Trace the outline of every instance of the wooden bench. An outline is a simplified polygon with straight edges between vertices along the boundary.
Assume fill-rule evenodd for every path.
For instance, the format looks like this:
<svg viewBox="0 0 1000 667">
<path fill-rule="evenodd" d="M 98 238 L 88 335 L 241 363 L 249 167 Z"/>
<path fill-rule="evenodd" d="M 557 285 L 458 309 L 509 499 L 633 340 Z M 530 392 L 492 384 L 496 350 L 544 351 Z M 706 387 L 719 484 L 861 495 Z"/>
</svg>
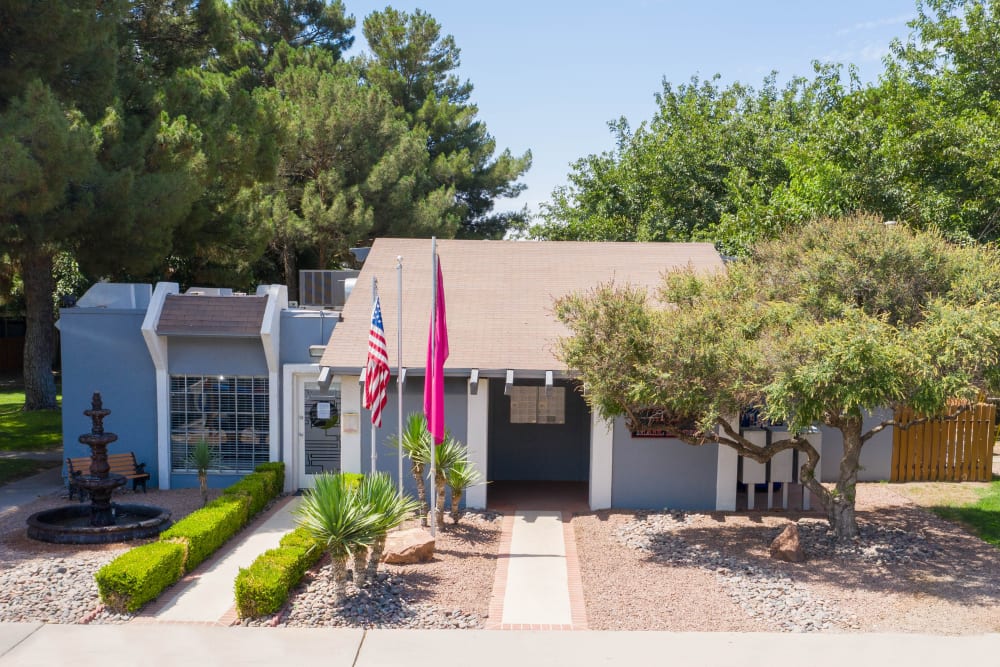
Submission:
<svg viewBox="0 0 1000 667">
<path fill-rule="evenodd" d="M 144 494 L 147 490 L 147 482 L 151 475 L 145 471 L 145 463 L 137 463 L 133 452 L 115 454 L 109 454 L 107 458 L 110 468 L 109 472 L 121 475 L 132 482 L 133 491 L 137 491 L 137 487 L 141 484 Z M 76 484 L 76 479 L 83 475 L 89 475 L 91 461 L 91 457 L 79 457 L 75 458 L 67 458 L 67 465 L 68 477 L 67 484 L 70 500 L 76 492 L 81 502 L 84 500 L 85 490 Z"/>
</svg>

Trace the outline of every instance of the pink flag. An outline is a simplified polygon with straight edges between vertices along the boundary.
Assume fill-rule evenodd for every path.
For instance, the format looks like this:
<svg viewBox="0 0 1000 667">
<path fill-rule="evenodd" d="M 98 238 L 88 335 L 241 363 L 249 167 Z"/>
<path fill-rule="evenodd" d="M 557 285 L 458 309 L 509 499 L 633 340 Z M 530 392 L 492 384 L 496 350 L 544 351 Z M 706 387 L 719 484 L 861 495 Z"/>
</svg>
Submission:
<svg viewBox="0 0 1000 667">
<path fill-rule="evenodd" d="M 444 402 L 444 365 L 449 353 L 443 281 L 440 261 L 437 257 L 437 296 L 430 327 L 428 344 L 424 394 L 424 410 L 428 425 L 428 429 L 436 445 L 443 443 L 445 427 Z"/>
</svg>

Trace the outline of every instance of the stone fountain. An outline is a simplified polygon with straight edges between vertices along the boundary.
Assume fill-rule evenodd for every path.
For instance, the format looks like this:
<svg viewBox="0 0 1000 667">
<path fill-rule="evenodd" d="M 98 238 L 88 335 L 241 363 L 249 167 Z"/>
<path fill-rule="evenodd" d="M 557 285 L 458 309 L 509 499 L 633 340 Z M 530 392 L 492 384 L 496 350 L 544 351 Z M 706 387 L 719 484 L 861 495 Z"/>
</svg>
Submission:
<svg viewBox="0 0 1000 667">
<path fill-rule="evenodd" d="M 78 476 L 73 483 L 89 493 L 91 505 L 68 505 L 36 513 L 28 517 L 28 536 L 42 541 L 59 543 L 96 544 L 117 542 L 156 536 L 169 525 L 170 513 L 162 508 L 148 505 L 111 503 L 113 492 L 126 483 L 126 477 L 111 473 L 107 457 L 107 446 L 119 438 L 116 434 L 104 431 L 103 420 L 112 412 L 103 407 L 100 393 L 94 392 L 91 408 L 82 413 L 92 419 L 91 433 L 80 435 L 78 441 L 91 447 L 91 465 L 88 474 Z"/>
</svg>

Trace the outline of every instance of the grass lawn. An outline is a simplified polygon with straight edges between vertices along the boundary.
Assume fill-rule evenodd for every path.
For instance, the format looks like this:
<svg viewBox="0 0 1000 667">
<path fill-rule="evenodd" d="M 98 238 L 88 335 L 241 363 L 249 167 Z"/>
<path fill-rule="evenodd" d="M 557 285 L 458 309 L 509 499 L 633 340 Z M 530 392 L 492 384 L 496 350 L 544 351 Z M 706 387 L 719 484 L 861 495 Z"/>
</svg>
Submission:
<svg viewBox="0 0 1000 667">
<path fill-rule="evenodd" d="M 62 426 L 61 409 L 26 412 L 20 411 L 24 401 L 24 392 L 20 389 L 0 388 L 0 451 L 33 451 L 54 449 L 62 446 Z M 56 398 L 61 406 L 61 395 Z"/>
<path fill-rule="evenodd" d="M 61 465 L 61 461 L 43 461 L 24 459 L 0 459 L 0 485 L 30 476 L 43 470 L 59 466 Z"/>
<path fill-rule="evenodd" d="M 1000 481 L 994 481 L 984 489 L 978 490 L 979 498 L 975 501 L 959 505 L 940 505 L 930 508 L 936 513 L 943 518 L 968 525 L 971 529 L 985 541 L 1000 548 Z"/>
</svg>

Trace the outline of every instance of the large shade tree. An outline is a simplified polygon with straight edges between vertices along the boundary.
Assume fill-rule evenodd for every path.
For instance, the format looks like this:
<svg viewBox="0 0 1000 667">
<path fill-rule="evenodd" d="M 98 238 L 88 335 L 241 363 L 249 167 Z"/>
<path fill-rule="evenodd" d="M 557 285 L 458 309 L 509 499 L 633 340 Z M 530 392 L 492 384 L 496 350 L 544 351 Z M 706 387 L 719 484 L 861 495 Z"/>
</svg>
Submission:
<svg viewBox="0 0 1000 667">
<path fill-rule="evenodd" d="M 578 370 L 589 403 L 603 418 L 625 417 L 634 422 L 653 419 L 693 446 L 719 442 L 760 463 L 789 448 L 802 452 L 801 480 L 820 500 L 833 530 L 839 538 L 856 537 L 855 490 L 863 447 L 879 430 L 910 425 L 869 417 L 907 404 L 923 415 L 944 415 L 949 398 L 971 398 L 1000 381 L 1000 257 L 992 247 L 952 245 L 936 232 L 922 232 L 864 217 L 820 220 L 791 230 L 780 240 L 757 243 L 749 256 L 710 276 L 684 270 L 669 272 L 656 296 L 627 285 L 607 285 L 559 300 L 555 309 L 572 333 L 561 342 L 561 355 L 569 367 Z M 837 481 L 832 488 L 820 484 L 815 474 L 820 455 L 801 434 L 816 423 L 840 430 L 844 446 Z M 740 435 L 738 416 L 746 408 L 758 409 L 770 421 L 789 425 L 789 435 L 760 447 Z"/>
</svg>

